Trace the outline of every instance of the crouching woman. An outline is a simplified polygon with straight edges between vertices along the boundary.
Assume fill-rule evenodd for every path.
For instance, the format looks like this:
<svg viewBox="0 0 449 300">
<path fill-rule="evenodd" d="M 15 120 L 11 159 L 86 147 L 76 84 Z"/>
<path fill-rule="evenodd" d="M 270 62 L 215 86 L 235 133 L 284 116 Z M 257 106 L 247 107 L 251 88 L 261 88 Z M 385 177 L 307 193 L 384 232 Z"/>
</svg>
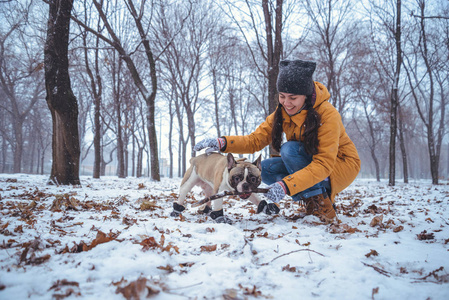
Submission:
<svg viewBox="0 0 449 300">
<path fill-rule="evenodd" d="M 277 83 L 279 102 L 277 109 L 251 134 L 244 136 L 228 136 L 212 139 L 206 139 L 195 145 L 194 149 L 198 151 L 207 147 L 224 152 L 241 153 L 254 153 L 271 144 L 276 151 L 280 152 L 280 156 L 267 159 L 262 162 L 262 181 L 270 186 L 269 192 L 265 194 L 269 201 L 261 200 L 258 206 L 258 212 L 264 212 L 268 214 L 278 213 L 279 209 L 276 203 L 283 199 L 286 195 L 290 195 L 294 201 L 304 201 L 306 209 L 305 214 L 317 216 L 324 221 L 331 222 L 336 216 L 334 203 L 336 194 L 343 190 L 353 182 L 360 170 L 360 160 L 355 146 L 347 134 L 339 113 L 329 101 L 331 95 L 323 84 L 313 81 L 312 76 L 316 67 L 316 62 L 297 60 L 291 61 L 285 60 L 280 62 Z M 287 141 L 282 144 L 284 134 Z"/>
</svg>

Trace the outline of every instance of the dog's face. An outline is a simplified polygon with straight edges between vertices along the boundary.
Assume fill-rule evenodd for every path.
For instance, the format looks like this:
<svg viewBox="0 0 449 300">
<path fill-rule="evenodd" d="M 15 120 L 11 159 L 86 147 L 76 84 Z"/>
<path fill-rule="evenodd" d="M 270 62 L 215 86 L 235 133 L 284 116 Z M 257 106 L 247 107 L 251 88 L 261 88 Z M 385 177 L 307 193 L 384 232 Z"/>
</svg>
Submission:
<svg viewBox="0 0 449 300">
<path fill-rule="evenodd" d="M 232 187 L 237 191 L 241 193 L 240 198 L 247 199 L 256 188 L 260 185 L 261 181 L 261 155 L 253 163 L 242 161 L 236 161 L 230 152 L 227 157 L 228 167 L 228 181 L 231 187 Z"/>
</svg>

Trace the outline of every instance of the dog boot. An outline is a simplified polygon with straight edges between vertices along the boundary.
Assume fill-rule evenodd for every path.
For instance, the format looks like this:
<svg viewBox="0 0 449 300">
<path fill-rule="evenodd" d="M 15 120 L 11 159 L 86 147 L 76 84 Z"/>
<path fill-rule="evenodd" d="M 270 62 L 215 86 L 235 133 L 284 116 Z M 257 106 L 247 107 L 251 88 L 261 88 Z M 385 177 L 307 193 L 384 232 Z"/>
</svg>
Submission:
<svg viewBox="0 0 449 300">
<path fill-rule="evenodd" d="M 175 202 L 173 204 L 173 210 L 170 215 L 172 217 L 179 217 L 179 216 L 185 209 L 185 207 Z"/>
<path fill-rule="evenodd" d="M 229 218 L 225 217 L 223 213 L 223 209 L 216 211 L 212 211 L 210 214 L 211 218 L 217 223 L 233 224 L 232 223 L 232 222 Z"/>
<path fill-rule="evenodd" d="M 275 215 L 279 213 L 280 211 L 280 209 L 277 204 L 273 203 L 268 203 L 264 200 L 262 200 L 259 204 L 257 210 L 257 214 L 261 213 L 262 212 L 268 215 Z"/>
<path fill-rule="evenodd" d="M 313 196 L 304 200 L 306 208 L 306 215 L 314 215 L 320 218 L 322 222 L 331 223 L 336 217 L 336 212 L 332 203 L 328 195 L 318 194 L 320 195 Z"/>
</svg>

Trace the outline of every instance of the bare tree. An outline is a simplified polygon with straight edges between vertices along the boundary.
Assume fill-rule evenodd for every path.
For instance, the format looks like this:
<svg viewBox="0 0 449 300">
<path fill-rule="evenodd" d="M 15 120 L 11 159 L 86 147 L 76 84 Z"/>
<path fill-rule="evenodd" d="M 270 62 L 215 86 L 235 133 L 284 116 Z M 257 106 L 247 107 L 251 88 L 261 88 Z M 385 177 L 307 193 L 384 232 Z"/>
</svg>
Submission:
<svg viewBox="0 0 449 300">
<path fill-rule="evenodd" d="M 32 7 L 31 3 L 12 3 L 1 7 L 1 13 L 7 21 L 4 32 L 0 30 L 0 87 L 2 98 L 0 105 L 0 109 L 8 113 L 12 130 L 1 129 L 4 137 L 11 144 L 13 155 L 13 171 L 18 173 L 22 171 L 22 162 L 24 154 L 24 147 L 25 143 L 24 130 L 26 124 L 26 120 L 37 101 L 41 99 L 44 90 L 43 79 L 43 67 L 41 51 L 38 51 L 39 43 L 35 41 L 30 41 L 29 35 L 34 33 L 30 32 L 27 26 L 29 20 Z"/>
<path fill-rule="evenodd" d="M 195 155 L 193 148 L 196 136 L 195 132 L 196 128 L 194 115 L 203 99 L 200 96 L 203 89 L 200 84 L 205 75 L 205 68 L 206 62 L 205 55 L 208 49 L 208 44 L 217 32 L 217 14 L 212 12 L 214 8 L 210 3 L 197 3 L 193 4 L 192 12 L 185 20 L 185 25 L 180 35 L 176 36 L 176 30 L 168 20 L 176 19 L 178 23 L 184 22 L 183 18 L 182 8 L 171 12 L 162 7 L 160 13 L 161 32 L 166 40 L 172 38 L 164 54 L 163 63 L 170 77 L 170 82 L 175 90 L 174 95 L 179 97 L 180 103 L 183 107 L 187 118 L 188 138 L 191 143 L 191 156 Z M 171 18 L 167 20 L 167 14 L 170 14 Z M 184 147 L 186 142 L 183 139 Z M 182 123 L 182 118 L 178 120 Z"/>
<path fill-rule="evenodd" d="M 140 39 L 136 48 L 132 51 L 125 49 L 124 44 L 120 39 L 109 20 L 105 10 L 106 6 L 103 0 L 98 1 L 92 0 L 102 21 L 110 37 L 110 38 L 91 28 L 78 18 L 74 16 L 73 20 L 89 32 L 97 36 L 112 47 L 119 53 L 120 57 L 125 63 L 132 76 L 134 83 L 145 101 L 147 105 L 147 122 L 150 148 L 151 174 L 151 179 L 160 181 L 158 151 L 156 130 L 155 123 L 155 103 L 157 88 L 156 59 L 150 44 L 148 37 L 148 30 L 151 25 L 152 16 L 145 16 L 145 10 L 149 5 L 146 0 L 141 1 L 139 9 L 136 9 L 133 0 L 126 0 L 125 2 L 128 12 L 133 19 L 139 35 Z M 133 53 L 142 47 L 147 59 L 150 81 L 149 89 L 142 78 L 142 71 L 139 71 L 133 59 Z M 148 23 L 144 25 L 144 21 L 148 21 Z M 152 7 L 149 7 L 151 12 Z"/>
<path fill-rule="evenodd" d="M 383 120 L 386 116 L 383 103 L 379 100 L 384 92 L 381 88 L 382 85 L 377 86 L 380 78 L 382 77 L 382 73 L 376 72 L 376 61 L 373 56 L 373 51 L 370 44 L 365 42 L 369 33 L 363 28 L 357 31 L 357 35 L 352 44 L 353 54 L 345 71 L 348 81 L 348 88 L 351 88 L 352 95 L 357 99 L 358 104 L 353 106 L 353 112 L 352 121 L 359 134 L 360 139 L 357 139 L 358 145 L 365 145 L 369 150 L 370 159 L 373 161 L 376 180 L 380 182 L 381 174 L 382 141 L 386 134 L 383 124 Z M 364 70 L 372 70 L 370 71 L 362 71 Z"/>
<path fill-rule="evenodd" d="M 390 141 L 389 156 L 390 160 L 389 167 L 389 185 L 394 187 L 395 183 L 395 165 L 397 125 L 397 114 L 399 102 L 399 86 L 400 74 L 402 63 L 401 35 L 401 0 L 396 0 L 396 26 L 394 32 L 394 37 L 396 48 L 396 52 L 395 69 L 393 82 L 392 89 L 390 113 Z"/>
<path fill-rule="evenodd" d="M 227 71 L 232 64 L 240 58 L 235 56 L 235 51 L 239 42 L 234 36 L 234 31 L 220 19 L 217 25 L 219 27 L 214 36 L 216 36 L 209 42 L 208 51 L 208 61 L 209 75 L 211 79 L 211 84 L 213 92 L 214 121 L 218 137 L 222 136 L 221 127 L 221 121 L 223 110 L 222 106 L 220 104 L 225 93 L 227 79 L 231 76 Z"/>
<path fill-rule="evenodd" d="M 399 95 L 400 75 L 402 63 L 401 28 L 401 14 L 402 4 L 401 0 L 395 0 L 393 1 L 375 3 L 371 3 L 371 20 L 373 39 L 376 35 L 378 39 L 373 41 L 374 45 L 379 45 L 376 49 L 376 54 L 378 58 L 379 65 L 384 69 L 385 74 L 389 77 L 391 89 L 390 100 L 390 135 L 389 158 L 389 186 L 395 186 L 396 162 L 396 138 L 398 129 L 397 124 L 397 113 L 399 102 Z M 384 49 L 388 49 L 387 53 L 392 57 L 386 57 Z M 379 38 L 385 38 L 384 42 L 379 43 Z M 386 43 L 388 47 L 382 47 Z"/>
<path fill-rule="evenodd" d="M 93 48 L 93 56 L 94 62 L 92 68 L 90 62 L 87 35 L 87 31 L 83 30 L 81 34 L 82 39 L 85 69 L 90 82 L 90 93 L 92 94 L 94 105 L 93 127 L 94 135 L 93 141 L 94 151 L 94 157 L 93 178 L 100 178 L 100 170 L 102 158 L 101 135 L 101 113 L 100 109 L 101 107 L 103 88 L 99 62 L 100 56 L 100 39 L 97 35 L 95 38 L 95 44 Z M 88 19 L 88 14 L 92 12 L 88 8 L 86 1 L 84 1 L 84 16 L 87 21 Z M 98 18 L 96 31 L 101 32 L 102 30 L 100 22 L 100 18 Z"/>
<path fill-rule="evenodd" d="M 59 184 L 67 185 L 70 184 L 80 184 L 79 175 L 80 146 L 78 132 L 78 107 L 77 100 L 72 91 L 68 69 L 69 64 L 68 57 L 68 49 L 70 22 L 73 0 L 65 1 L 48 1 L 49 7 L 49 16 L 47 26 L 47 37 L 44 51 L 45 59 L 45 80 L 47 95 L 47 103 L 52 115 L 53 129 L 52 149 L 53 159 L 50 181 Z"/>
<path fill-rule="evenodd" d="M 257 3 L 248 0 L 244 0 L 243 7 L 231 1 L 226 1 L 227 7 L 222 9 L 239 29 L 251 55 L 254 64 L 256 68 L 266 79 L 268 83 L 268 108 L 269 113 L 273 112 L 277 106 L 277 96 L 276 81 L 279 70 L 278 69 L 279 62 L 284 51 L 283 46 L 283 37 L 282 37 L 284 22 L 284 0 L 263 0 Z M 244 17 L 241 20 L 239 15 Z"/>
<path fill-rule="evenodd" d="M 308 40 L 311 45 L 310 49 L 300 49 L 306 53 L 313 51 L 309 54 L 311 58 L 318 61 L 318 67 L 324 69 L 325 77 L 325 84 L 332 96 L 330 100 L 344 118 L 344 113 L 347 106 L 349 96 L 344 94 L 344 89 L 349 84 L 345 80 L 345 72 L 351 59 L 353 48 L 353 44 L 356 39 L 354 35 L 357 31 L 357 27 L 361 25 L 354 22 L 353 9 L 355 4 L 353 0 L 304 0 L 304 6 L 311 21 L 310 32 L 308 36 Z M 317 74 L 318 78 L 321 75 Z"/>
<path fill-rule="evenodd" d="M 406 55 L 406 63 L 404 64 L 411 90 L 418 114 L 425 126 L 425 133 L 430 162 L 430 171 L 433 184 L 438 184 L 439 180 L 439 167 L 441 148 L 445 131 L 445 108 L 446 104 L 444 87 L 440 86 L 441 100 L 438 106 L 436 87 L 436 83 L 444 84 L 443 78 L 440 74 L 441 70 L 441 64 L 446 66 L 445 70 L 442 72 L 444 77 L 447 78 L 447 63 L 448 59 L 447 52 L 442 55 L 439 50 L 444 43 L 440 38 L 442 36 L 428 34 L 426 20 L 426 0 L 418 0 L 419 17 L 416 18 L 416 31 L 418 34 L 418 44 L 413 43 L 415 38 L 411 37 L 412 52 Z M 447 26 L 447 20 L 442 18 L 443 28 Z"/>
</svg>

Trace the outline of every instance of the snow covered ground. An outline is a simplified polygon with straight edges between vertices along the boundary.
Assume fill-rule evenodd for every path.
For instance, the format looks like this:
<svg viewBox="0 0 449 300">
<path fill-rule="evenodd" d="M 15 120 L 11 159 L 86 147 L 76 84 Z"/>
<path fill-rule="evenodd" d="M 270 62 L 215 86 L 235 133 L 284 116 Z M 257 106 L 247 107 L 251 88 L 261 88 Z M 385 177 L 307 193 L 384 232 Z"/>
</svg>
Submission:
<svg viewBox="0 0 449 300">
<path fill-rule="evenodd" d="M 198 214 L 191 205 L 202 198 L 198 187 L 189 197 L 187 209 L 181 218 L 170 218 L 172 203 L 178 193 L 179 179 L 164 179 L 158 183 L 146 179 L 106 177 L 98 180 L 83 176 L 81 187 L 46 185 L 47 176 L 0 174 L 0 299 L 143 299 L 147 296 L 158 299 L 449 299 L 449 184 L 433 186 L 428 182 L 399 183 L 394 188 L 371 180 L 358 180 L 337 197 L 340 224 L 324 225 L 315 217 L 294 220 L 300 207 L 289 200 L 281 201 L 281 216 L 256 215 L 252 203 L 229 198 L 225 202 L 225 214 L 235 222 L 231 225 L 214 223 L 206 217 Z"/>
</svg>

